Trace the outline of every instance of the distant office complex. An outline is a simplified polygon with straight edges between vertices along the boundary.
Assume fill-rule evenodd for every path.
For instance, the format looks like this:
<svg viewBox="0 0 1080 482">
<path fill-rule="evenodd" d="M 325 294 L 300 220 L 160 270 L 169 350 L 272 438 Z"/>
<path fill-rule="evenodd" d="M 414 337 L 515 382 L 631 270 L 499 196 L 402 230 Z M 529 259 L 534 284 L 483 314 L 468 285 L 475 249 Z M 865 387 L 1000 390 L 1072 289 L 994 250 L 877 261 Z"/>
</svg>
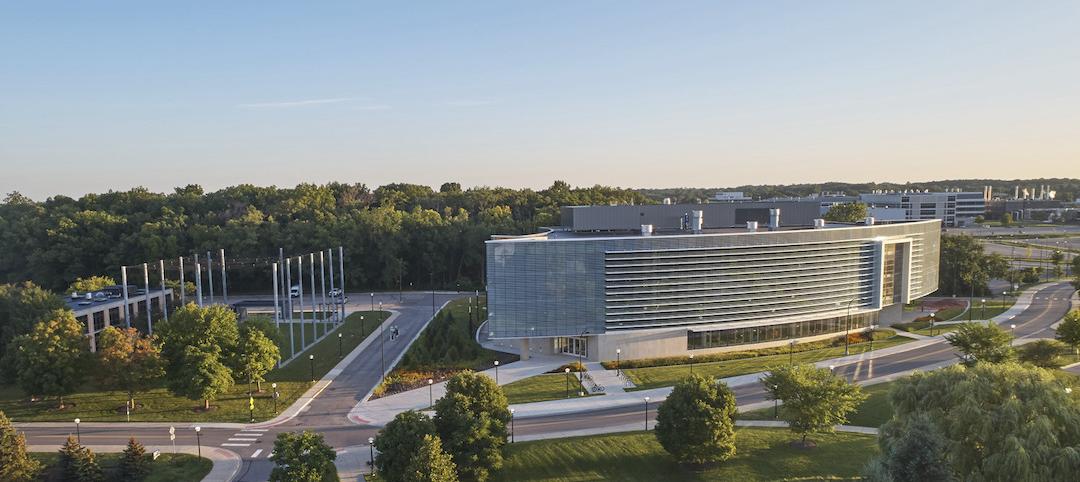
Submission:
<svg viewBox="0 0 1080 482">
<path fill-rule="evenodd" d="M 523 357 L 532 352 L 577 354 L 593 360 L 614 360 L 617 348 L 626 359 L 703 353 L 784 344 L 793 339 L 807 340 L 899 321 L 903 304 L 937 290 L 941 221 L 898 221 L 891 223 L 828 224 L 821 220 L 818 200 L 769 202 L 736 202 L 690 205 L 590 206 L 562 208 L 562 227 L 533 235 L 496 237 L 486 243 L 489 316 L 485 330 L 490 338 L 519 340 Z"/>
<path fill-rule="evenodd" d="M 844 203 L 858 202 L 868 205 L 868 215 L 880 223 L 887 223 L 896 221 L 927 220 L 938 219 L 947 227 L 960 227 L 973 223 L 976 217 L 986 215 L 988 192 L 972 192 L 954 191 L 934 192 L 915 190 L 913 191 L 878 191 L 851 196 L 840 194 L 827 194 L 797 199 L 802 200 L 816 200 L 820 202 L 821 214 L 824 215 L 832 205 Z"/>
</svg>

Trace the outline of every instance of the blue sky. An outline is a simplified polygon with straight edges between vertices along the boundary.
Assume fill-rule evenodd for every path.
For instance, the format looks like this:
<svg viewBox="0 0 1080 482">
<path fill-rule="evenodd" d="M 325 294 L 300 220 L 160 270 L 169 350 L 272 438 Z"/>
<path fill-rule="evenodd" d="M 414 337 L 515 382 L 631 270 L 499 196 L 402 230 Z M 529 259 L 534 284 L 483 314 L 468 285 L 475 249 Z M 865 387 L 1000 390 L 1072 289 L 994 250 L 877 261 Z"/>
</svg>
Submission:
<svg viewBox="0 0 1080 482">
<path fill-rule="evenodd" d="M 240 183 L 291 185 L 302 181 L 401 182 L 544 187 L 556 178 L 583 185 L 604 184 L 638 187 L 699 186 L 825 181 L 898 181 L 972 177 L 1080 176 L 1080 2 L 429 2 L 13 2 L 0 2 L 0 192 L 20 191 L 35 198 L 143 186 L 159 191 L 194 182 L 210 188 Z"/>
</svg>

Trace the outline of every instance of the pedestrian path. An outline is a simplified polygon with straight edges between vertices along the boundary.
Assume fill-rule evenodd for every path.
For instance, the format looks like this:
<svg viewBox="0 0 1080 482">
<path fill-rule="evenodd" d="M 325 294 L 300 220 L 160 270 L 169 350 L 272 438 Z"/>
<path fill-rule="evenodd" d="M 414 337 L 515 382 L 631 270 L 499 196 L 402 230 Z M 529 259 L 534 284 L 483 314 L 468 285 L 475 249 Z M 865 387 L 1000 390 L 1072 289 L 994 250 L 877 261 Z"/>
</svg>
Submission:
<svg viewBox="0 0 1080 482">
<path fill-rule="evenodd" d="M 260 440 L 269 429 L 259 429 L 249 428 L 235 433 L 228 437 L 226 442 L 221 443 L 221 447 L 249 447 Z"/>
<path fill-rule="evenodd" d="M 354 423 L 362 425 L 383 426 L 399 413 L 408 410 L 428 410 L 433 402 L 442 397 L 446 391 L 446 380 L 431 385 L 376 399 L 367 399 L 359 403 L 349 412 L 348 419 Z M 495 380 L 501 386 L 526 378 L 552 371 L 562 365 L 573 361 L 564 356 L 534 355 L 527 360 L 523 360 L 478 372 Z"/>
<path fill-rule="evenodd" d="M 585 363 L 586 370 L 596 384 L 603 387 L 606 394 L 619 393 L 625 393 L 625 389 L 636 386 L 627 378 L 618 374 L 616 370 L 608 370 L 599 362 Z"/>
</svg>

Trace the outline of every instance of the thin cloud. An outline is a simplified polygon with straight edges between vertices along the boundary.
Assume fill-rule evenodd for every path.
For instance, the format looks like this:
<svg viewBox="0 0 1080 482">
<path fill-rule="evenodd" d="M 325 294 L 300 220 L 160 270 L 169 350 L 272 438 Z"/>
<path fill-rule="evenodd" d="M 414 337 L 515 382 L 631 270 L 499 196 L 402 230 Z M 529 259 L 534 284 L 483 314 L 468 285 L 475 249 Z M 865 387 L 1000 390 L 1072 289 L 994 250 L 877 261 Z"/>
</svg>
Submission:
<svg viewBox="0 0 1080 482">
<path fill-rule="evenodd" d="M 370 105 L 364 105 L 356 106 L 352 108 L 353 110 L 366 111 L 377 111 L 388 110 L 392 108 L 390 105 L 380 104 L 372 104 Z"/>
<path fill-rule="evenodd" d="M 344 103 L 363 99 L 362 98 L 354 97 L 342 97 L 340 98 L 308 99 L 304 100 L 290 101 L 264 102 L 256 103 L 240 104 L 239 107 L 244 108 L 285 108 Z"/>
<path fill-rule="evenodd" d="M 491 105 L 497 103 L 497 101 L 493 99 L 464 99 L 460 100 L 456 100 L 444 102 L 444 105 L 455 107 L 471 107 Z"/>
</svg>

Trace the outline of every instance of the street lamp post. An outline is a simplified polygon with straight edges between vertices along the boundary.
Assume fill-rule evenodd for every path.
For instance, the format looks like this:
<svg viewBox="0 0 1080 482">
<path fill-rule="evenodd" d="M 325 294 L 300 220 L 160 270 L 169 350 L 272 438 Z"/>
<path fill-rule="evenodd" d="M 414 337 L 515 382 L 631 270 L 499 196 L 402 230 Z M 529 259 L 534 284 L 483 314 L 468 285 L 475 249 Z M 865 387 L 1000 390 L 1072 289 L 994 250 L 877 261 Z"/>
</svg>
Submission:
<svg viewBox="0 0 1080 482">
<path fill-rule="evenodd" d="M 342 337 L 343 339 L 342 333 L 339 332 L 337 336 L 339 341 L 338 346 L 338 357 L 341 358 L 342 356 Z"/>
<path fill-rule="evenodd" d="M 980 318 L 984 319 L 985 320 L 986 319 L 985 314 L 985 309 L 986 299 L 981 299 L 980 310 Z M 989 319 L 985 321 L 989 322 Z"/>
<path fill-rule="evenodd" d="M 199 426 L 195 426 L 194 429 L 196 435 L 197 441 L 197 452 L 199 457 L 201 458 L 201 427 Z"/>
<path fill-rule="evenodd" d="M 793 350 L 796 343 L 796 341 L 792 339 L 789 343 L 789 365 L 793 367 Z"/>
<path fill-rule="evenodd" d="M 80 445 L 81 443 L 81 438 L 80 425 L 81 421 L 79 418 L 75 418 L 74 421 L 76 428 L 77 436 L 77 440 Z"/>
<path fill-rule="evenodd" d="M 643 400 L 644 400 L 644 413 L 645 431 L 648 431 L 648 406 L 650 398 L 650 397 L 646 396 Z"/>
<path fill-rule="evenodd" d="M 570 369 L 571 368 L 567 367 L 564 369 L 565 379 L 566 391 L 565 398 L 569 398 L 569 379 Z"/>
<path fill-rule="evenodd" d="M 511 443 L 514 443 L 515 430 L 514 429 L 514 418 L 515 410 L 514 408 L 510 408 L 509 410 L 511 418 Z"/>
<path fill-rule="evenodd" d="M 778 419 L 778 398 L 775 398 L 775 394 L 774 396 L 774 419 Z M 774 385 L 773 384 L 772 389 L 774 392 L 778 389 L 778 385 Z"/>
<path fill-rule="evenodd" d="M 616 369 L 616 375 L 619 376 L 621 375 L 621 348 L 617 348 L 616 351 L 617 358 Z"/>
<path fill-rule="evenodd" d="M 935 336 L 935 325 L 936 313 L 931 313 L 930 315 L 931 335 L 932 337 Z"/>
<path fill-rule="evenodd" d="M 433 379 L 429 378 L 428 380 L 429 390 L 429 407 L 433 407 Z"/>
<path fill-rule="evenodd" d="M 371 473 L 374 474 L 375 472 L 375 465 L 374 461 L 373 448 L 374 438 L 370 437 L 368 438 L 369 448 L 369 460 L 370 458 L 369 464 L 371 467 Z"/>
<path fill-rule="evenodd" d="M 690 354 L 689 357 L 689 367 L 690 375 L 693 375 L 694 361 L 694 354 Z"/>
<path fill-rule="evenodd" d="M 274 410 L 275 416 L 277 413 L 277 402 L 279 395 L 279 394 L 277 390 L 277 384 L 276 382 L 271 385 L 273 392 L 272 394 Z"/>
<path fill-rule="evenodd" d="M 498 360 L 494 360 L 495 375 L 495 379 L 497 386 L 499 383 L 498 368 L 500 364 Z"/>
<path fill-rule="evenodd" d="M 311 354 L 309 355 L 310 377 L 312 382 L 314 382 L 314 356 L 315 355 Z"/>
<path fill-rule="evenodd" d="M 1016 326 L 1015 324 L 1011 324 L 1010 327 L 1011 332 L 1014 337 L 1015 337 L 1015 332 Z"/>
<path fill-rule="evenodd" d="M 850 313 L 851 309 L 851 304 L 858 299 L 858 295 L 850 299 L 847 305 L 847 314 L 845 326 L 845 356 L 849 356 L 849 350 L 851 315 Z"/>
</svg>

